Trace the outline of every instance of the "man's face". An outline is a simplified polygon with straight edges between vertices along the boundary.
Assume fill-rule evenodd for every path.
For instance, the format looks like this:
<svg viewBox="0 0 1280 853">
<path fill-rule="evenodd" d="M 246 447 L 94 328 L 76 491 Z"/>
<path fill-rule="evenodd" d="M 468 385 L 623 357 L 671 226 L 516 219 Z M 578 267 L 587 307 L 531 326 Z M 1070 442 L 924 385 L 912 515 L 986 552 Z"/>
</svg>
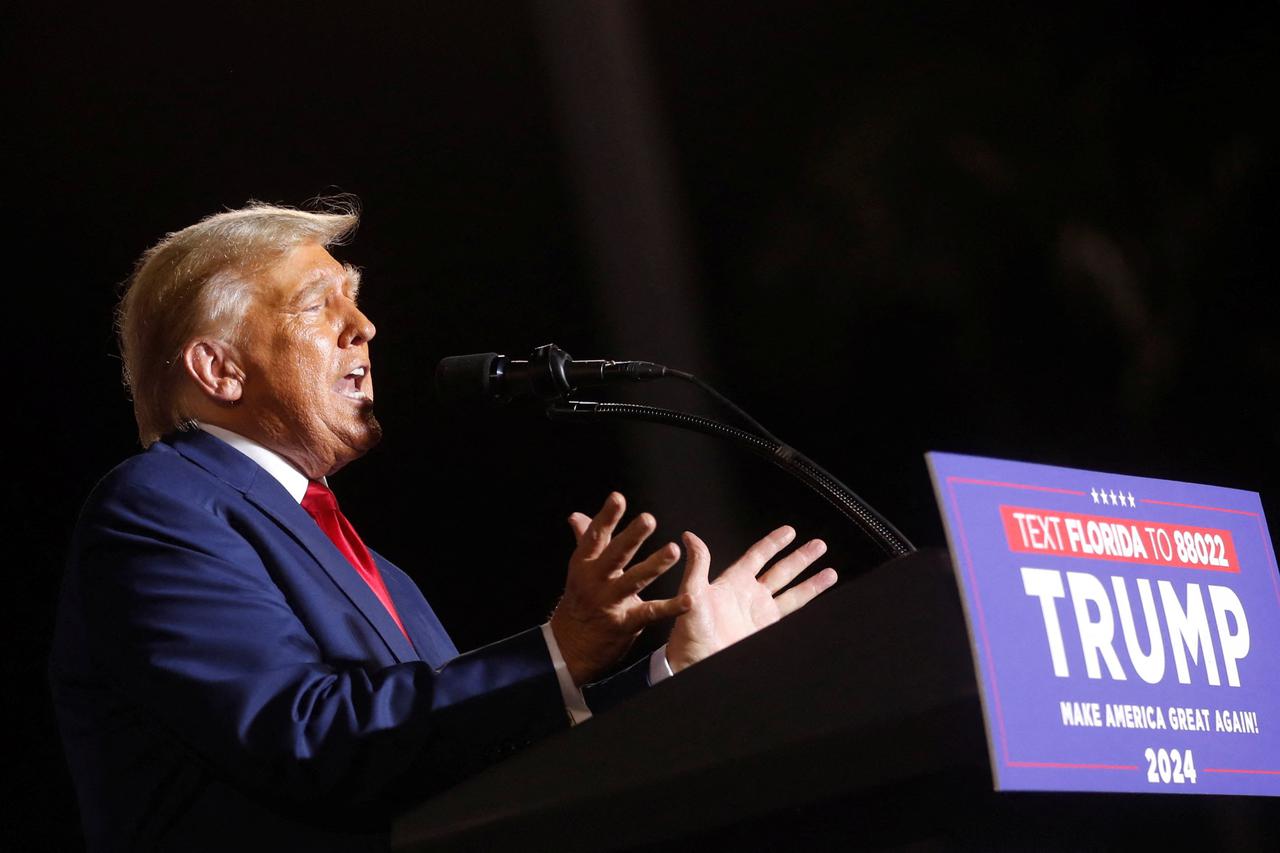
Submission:
<svg viewBox="0 0 1280 853">
<path fill-rule="evenodd" d="M 371 449 L 381 437 L 381 428 L 373 413 L 373 387 L 368 343 L 376 329 L 355 303 L 358 281 L 321 246 L 313 243 L 298 246 L 257 277 L 254 300 L 246 318 L 240 351 L 245 375 L 240 406 L 258 434 L 250 436 L 282 455 L 311 478 L 330 474 Z"/>
</svg>

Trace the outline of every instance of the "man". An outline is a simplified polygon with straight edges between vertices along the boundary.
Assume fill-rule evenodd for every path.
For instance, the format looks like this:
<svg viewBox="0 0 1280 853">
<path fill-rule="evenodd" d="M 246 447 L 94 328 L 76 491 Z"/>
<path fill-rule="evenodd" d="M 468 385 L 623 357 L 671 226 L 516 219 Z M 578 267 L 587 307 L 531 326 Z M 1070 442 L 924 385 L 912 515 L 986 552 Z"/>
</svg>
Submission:
<svg viewBox="0 0 1280 853">
<path fill-rule="evenodd" d="M 578 544 L 570 557 L 565 592 L 547 624 L 461 656 L 415 585 L 401 570 L 365 547 L 337 505 L 324 479 L 372 448 L 379 439 L 369 346 L 376 329 L 356 304 L 361 276 L 326 251 L 355 228 L 353 212 L 315 213 L 258 205 L 217 215 L 167 237 L 141 258 L 118 310 L 121 347 L 144 451 L 106 476 L 88 499 L 73 538 L 50 667 L 55 699 L 90 849 L 285 849 L 328 850 L 385 849 L 390 819 L 396 809 L 446 787 L 526 743 L 590 716 L 588 702 L 601 705 L 691 665 L 806 603 L 836 580 L 831 569 L 783 591 L 826 547 L 808 542 L 756 576 L 795 536 L 789 527 L 772 532 L 709 585 L 710 554 L 696 535 L 685 533 L 686 571 L 679 595 L 647 602 L 638 595 L 680 558 L 674 543 L 632 562 L 656 523 L 644 513 L 618 531 L 626 503 L 614 493 L 593 518 L 577 512 L 569 520 Z M 665 652 L 597 686 L 646 624 L 678 615 Z"/>
</svg>

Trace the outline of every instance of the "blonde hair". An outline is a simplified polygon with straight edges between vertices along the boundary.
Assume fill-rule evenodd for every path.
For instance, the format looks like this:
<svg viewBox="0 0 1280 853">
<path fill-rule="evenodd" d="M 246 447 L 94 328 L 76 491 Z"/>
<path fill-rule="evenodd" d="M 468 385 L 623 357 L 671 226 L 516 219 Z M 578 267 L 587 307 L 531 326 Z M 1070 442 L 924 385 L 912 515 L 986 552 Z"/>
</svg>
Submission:
<svg viewBox="0 0 1280 853">
<path fill-rule="evenodd" d="M 182 353 L 188 343 L 198 335 L 218 334 L 234 343 L 252 301 L 252 281 L 255 274 L 293 248 L 309 242 L 327 247 L 342 242 L 358 225 L 359 206 L 353 197 L 317 199 L 318 212 L 251 202 L 243 208 L 212 215 L 191 226 L 169 234 L 141 256 L 125 286 L 116 314 L 125 383 L 131 394 L 140 442 L 145 447 L 191 420 L 181 404 Z"/>
</svg>

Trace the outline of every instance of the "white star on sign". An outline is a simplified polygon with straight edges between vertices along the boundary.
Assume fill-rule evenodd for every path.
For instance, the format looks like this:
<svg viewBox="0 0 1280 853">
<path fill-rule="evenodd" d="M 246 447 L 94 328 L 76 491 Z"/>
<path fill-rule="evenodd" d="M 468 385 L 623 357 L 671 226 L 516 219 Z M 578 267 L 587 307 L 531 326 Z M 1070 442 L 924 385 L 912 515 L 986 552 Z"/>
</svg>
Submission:
<svg viewBox="0 0 1280 853">
<path fill-rule="evenodd" d="M 1097 504 L 1099 501 L 1099 496 L 1097 491 L 1095 488 L 1091 488 L 1091 493 L 1093 503 Z"/>
<path fill-rule="evenodd" d="M 1134 507 L 1136 506 L 1134 497 L 1131 491 L 1128 495 L 1128 502 L 1130 507 Z"/>
</svg>

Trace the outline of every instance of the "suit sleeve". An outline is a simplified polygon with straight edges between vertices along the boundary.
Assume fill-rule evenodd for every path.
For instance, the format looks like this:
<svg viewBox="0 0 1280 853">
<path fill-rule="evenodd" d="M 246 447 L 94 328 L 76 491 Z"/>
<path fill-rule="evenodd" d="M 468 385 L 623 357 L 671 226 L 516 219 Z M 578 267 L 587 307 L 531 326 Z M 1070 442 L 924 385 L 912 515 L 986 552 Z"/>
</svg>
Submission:
<svg viewBox="0 0 1280 853">
<path fill-rule="evenodd" d="M 421 661 L 372 670 L 360 662 L 327 661 L 273 579 L 261 556 L 222 508 L 177 500 L 160 490 L 132 483 L 116 488 L 109 499 L 90 500 L 73 545 L 72 582 L 77 584 L 87 646 L 96 664 L 155 724 L 165 727 L 216 770 L 252 791 L 295 802 L 385 803 L 387 798 L 410 799 L 439 790 L 542 735 L 568 725 L 547 650 L 537 628 L 457 658 L 437 671 Z"/>
<path fill-rule="evenodd" d="M 582 691 L 585 701 L 593 713 L 602 713 L 649 687 L 649 656 L 645 657 L 626 668 L 602 680 L 583 686 Z"/>
</svg>

